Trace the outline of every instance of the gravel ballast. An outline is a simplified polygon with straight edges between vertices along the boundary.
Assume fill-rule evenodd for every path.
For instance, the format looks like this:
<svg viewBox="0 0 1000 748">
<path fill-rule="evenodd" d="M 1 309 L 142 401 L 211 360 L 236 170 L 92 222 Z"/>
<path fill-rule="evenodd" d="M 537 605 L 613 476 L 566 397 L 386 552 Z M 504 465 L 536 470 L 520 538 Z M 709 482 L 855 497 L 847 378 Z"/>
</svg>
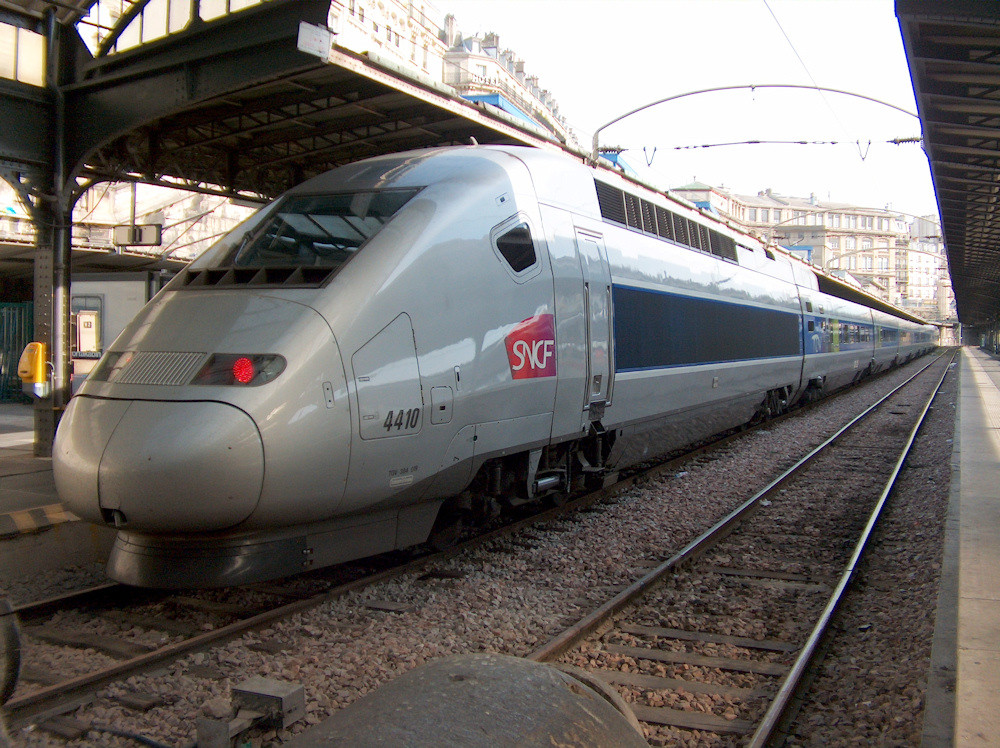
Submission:
<svg viewBox="0 0 1000 748">
<path fill-rule="evenodd" d="M 536 525 L 512 540 L 494 541 L 435 568 L 461 573 L 459 577 L 420 579 L 420 571 L 358 591 L 214 649 L 189 656 L 158 671 L 103 688 L 95 702 L 80 708 L 73 717 L 96 726 L 111 726 L 172 745 L 190 745 L 198 716 L 225 717 L 231 688 L 256 675 L 303 684 L 306 695 L 306 718 L 285 730 L 253 735 L 254 745 L 277 745 L 407 670 L 446 655 L 483 652 L 525 656 L 559 630 L 609 598 L 737 506 L 902 378 L 904 372 L 894 372 L 790 420 L 747 434 L 708 458 L 695 458 L 679 470 L 624 489 L 598 511 Z M 864 570 L 865 585 L 872 588 L 876 607 L 845 613 L 841 628 L 850 634 L 848 648 L 831 650 L 830 662 L 844 662 L 845 672 L 830 671 L 827 693 L 801 713 L 794 737 L 798 745 L 865 744 L 884 743 L 908 745 L 919 739 L 923 686 L 933 624 L 933 604 L 943 527 L 941 507 L 912 515 L 900 509 L 895 545 L 875 555 L 896 561 L 896 576 Z M 906 475 L 915 482 L 898 495 L 947 493 L 949 458 L 925 458 L 927 475 Z M 939 402 L 935 410 L 938 430 L 922 437 L 942 453 L 949 449 L 955 411 Z M 132 740 L 93 731 L 69 746 L 133 746 Z M 140 712 L 127 708 L 116 700 L 130 693 L 155 694 L 163 703 Z M 12 735 L 14 745 L 36 746 L 62 743 L 37 729 Z M 32 579 L 3 582 L 7 591 L 24 600 L 46 595 L 32 590 Z M 255 651 L 249 647 L 264 640 L 282 642 L 288 647 L 276 653 Z M 890 620 L 910 608 L 917 623 Z M 376 609 L 386 601 L 399 604 L 396 612 Z M 913 547 L 917 528 L 929 545 Z M 909 507 L 913 502 L 897 500 L 893 506 Z"/>
</svg>

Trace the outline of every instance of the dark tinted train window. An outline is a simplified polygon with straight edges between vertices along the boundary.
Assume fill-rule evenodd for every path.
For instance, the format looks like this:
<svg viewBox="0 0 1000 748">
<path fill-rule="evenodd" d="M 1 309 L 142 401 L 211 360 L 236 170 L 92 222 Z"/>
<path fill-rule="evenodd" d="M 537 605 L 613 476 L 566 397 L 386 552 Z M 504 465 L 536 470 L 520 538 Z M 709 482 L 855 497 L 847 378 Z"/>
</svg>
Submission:
<svg viewBox="0 0 1000 748">
<path fill-rule="evenodd" d="M 704 225 L 698 224 L 698 228 L 700 239 L 700 245 L 703 251 L 712 253 L 712 247 L 710 237 L 710 229 Z"/>
<path fill-rule="evenodd" d="M 656 235 L 657 233 L 657 224 L 654 209 L 654 205 L 643 199 L 641 203 L 643 230 L 648 233 Z"/>
<path fill-rule="evenodd" d="M 625 217 L 624 198 L 624 193 L 620 190 L 616 188 L 599 181 L 595 180 L 595 185 L 602 217 L 622 224 L 626 223 Z"/>
<path fill-rule="evenodd" d="M 674 236 L 671 213 L 659 206 L 655 206 L 655 211 L 657 222 L 657 230 L 660 237 L 669 240 L 674 240 Z"/>
<path fill-rule="evenodd" d="M 688 229 L 688 219 L 677 214 L 672 214 L 673 228 L 674 237 L 676 241 L 682 244 L 690 246 L 691 242 Z"/>
<path fill-rule="evenodd" d="M 615 362 L 617 371 L 644 370 L 656 368 L 800 355 L 803 348 L 799 314 L 790 310 L 761 308 L 709 299 L 613 285 Z"/>
<path fill-rule="evenodd" d="M 696 222 L 685 219 L 687 221 L 688 239 L 689 246 L 698 249 L 703 249 L 700 232 L 700 225 Z"/>
<path fill-rule="evenodd" d="M 595 180 L 595 184 L 601 216 L 606 220 L 621 224 L 634 229 L 738 262 L 735 242 L 732 238 L 630 193 Z"/>
<path fill-rule="evenodd" d="M 218 249 L 208 251 L 191 269 L 203 267 L 262 268 L 312 267 L 337 268 L 378 232 L 419 190 L 406 189 L 332 194 L 288 196 L 277 203 L 257 225 L 245 231 L 236 230 L 223 239 Z"/>
<path fill-rule="evenodd" d="M 529 228 L 526 224 L 519 224 L 496 239 L 497 250 L 515 272 L 520 272 L 534 265 L 537 259 Z"/>
<path fill-rule="evenodd" d="M 710 231 L 710 237 L 713 254 L 733 261 L 737 260 L 735 240 L 716 231 Z"/>
<path fill-rule="evenodd" d="M 624 193 L 626 220 L 626 224 L 631 228 L 635 228 L 642 229 L 642 222 L 640 210 L 641 199 L 629 193 Z"/>
</svg>

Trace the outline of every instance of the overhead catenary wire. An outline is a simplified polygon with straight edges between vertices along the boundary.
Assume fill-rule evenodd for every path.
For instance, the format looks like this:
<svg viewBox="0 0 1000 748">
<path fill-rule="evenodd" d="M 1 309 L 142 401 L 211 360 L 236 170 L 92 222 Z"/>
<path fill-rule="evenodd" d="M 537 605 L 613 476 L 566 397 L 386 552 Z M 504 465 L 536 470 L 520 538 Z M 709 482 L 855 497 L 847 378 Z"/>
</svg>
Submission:
<svg viewBox="0 0 1000 748">
<path fill-rule="evenodd" d="M 867 150 L 874 141 L 870 140 L 866 141 L 857 140 L 853 141 L 821 140 L 777 140 L 752 139 L 748 140 L 701 144 L 672 146 L 671 150 L 688 150 L 742 145 L 856 145 L 860 148 L 863 144 Z M 916 137 L 894 138 L 883 142 L 887 144 L 899 145 L 909 143 L 920 143 L 923 138 Z M 647 147 L 643 147 L 644 153 Z M 651 158 L 646 159 L 651 162 Z"/>
<path fill-rule="evenodd" d="M 869 149 L 874 142 L 882 142 L 893 145 L 914 144 L 922 143 L 922 136 L 896 137 L 885 141 L 877 141 L 797 140 L 783 140 L 753 139 L 712 143 L 671 146 L 663 147 L 667 150 L 691 150 L 750 145 L 800 145 L 804 146 L 827 145 L 837 146 L 842 145 L 853 145 L 857 147 L 862 160 L 866 160 Z M 619 154 L 624 152 L 638 150 L 638 148 L 623 146 L 608 146 L 599 148 L 600 154 Z M 660 146 L 642 146 L 642 151 L 644 155 L 647 167 L 651 167 L 657 152 Z"/>
<path fill-rule="evenodd" d="M 875 103 L 918 119 L 919 115 L 896 105 L 866 95 L 843 90 L 812 85 L 792 84 L 740 84 L 707 88 L 676 94 L 647 103 L 622 114 L 607 122 L 596 129 L 592 139 L 591 160 L 596 163 L 600 151 L 599 138 L 601 131 L 627 118 L 640 112 L 665 103 L 703 94 L 725 92 L 739 90 L 749 90 L 753 92 L 759 89 L 817 90 L 843 95 Z"/>
<path fill-rule="evenodd" d="M 845 133 L 849 130 L 841 119 L 837 110 L 831 103 L 827 97 L 825 91 L 819 85 L 812 73 L 781 23 L 779 19 L 767 0 L 762 0 L 769 13 L 808 77 L 819 94 L 824 103 Z M 860 142 L 858 142 L 859 154 L 861 154 Z M 861 156 L 863 161 L 867 153 L 867 151 Z"/>
</svg>

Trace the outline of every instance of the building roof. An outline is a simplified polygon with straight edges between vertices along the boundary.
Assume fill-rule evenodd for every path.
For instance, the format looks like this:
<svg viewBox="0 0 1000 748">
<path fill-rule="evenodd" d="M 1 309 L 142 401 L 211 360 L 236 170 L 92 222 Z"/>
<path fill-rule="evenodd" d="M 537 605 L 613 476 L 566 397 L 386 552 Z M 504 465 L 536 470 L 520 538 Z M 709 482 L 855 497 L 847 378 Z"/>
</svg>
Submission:
<svg viewBox="0 0 1000 748">
<path fill-rule="evenodd" d="M 716 190 L 716 188 L 703 182 L 693 181 L 690 183 L 679 187 L 671 188 L 671 191 L 711 191 Z"/>
<path fill-rule="evenodd" d="M 65 24 L 72 24 L 88 14 L 92 6 L 96 4 L 97 0 L 60 0 L 56 2 L 48 2 L 44 0 L 0 0 L 0 9 L 6 8 L 20 12 L 39 19 L 43 19 L 49 8 L 53 9 L 59 22 Z"/>
</svg>

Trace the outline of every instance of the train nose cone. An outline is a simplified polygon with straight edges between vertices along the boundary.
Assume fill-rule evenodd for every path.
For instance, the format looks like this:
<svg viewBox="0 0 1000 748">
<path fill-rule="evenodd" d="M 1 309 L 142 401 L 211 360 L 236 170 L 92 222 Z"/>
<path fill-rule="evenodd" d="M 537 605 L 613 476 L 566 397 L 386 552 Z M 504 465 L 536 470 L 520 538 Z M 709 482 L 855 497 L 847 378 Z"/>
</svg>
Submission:
<svg viewBox="0 0 1000 748">
<path fill-rule="evenodd" d="M 61 424 L 54 462 L 57 490 L 72 510 L 86 518 L 118 523 L 126 529 L 157 533 L 192 532 L 220 530 L 239 524 L 251 514 L 259 501 L 264 476 L 264 457 L 260 433 L 251 418 L 238 408 L 215 402 L 168 402 L 136 401 L 118 404 L 122 414 L 110 434 L 96 434 L 88 429 L 79 434 L 73 425 L 89 423 L 86 411 L 109 407 L 101 401 L 87 398 L 73 398 L 70 423 Z M 95 503 L 101 517 L 94 517 Z M 94 488 L 100 501 L 95 502 Z"/>
</svg>

